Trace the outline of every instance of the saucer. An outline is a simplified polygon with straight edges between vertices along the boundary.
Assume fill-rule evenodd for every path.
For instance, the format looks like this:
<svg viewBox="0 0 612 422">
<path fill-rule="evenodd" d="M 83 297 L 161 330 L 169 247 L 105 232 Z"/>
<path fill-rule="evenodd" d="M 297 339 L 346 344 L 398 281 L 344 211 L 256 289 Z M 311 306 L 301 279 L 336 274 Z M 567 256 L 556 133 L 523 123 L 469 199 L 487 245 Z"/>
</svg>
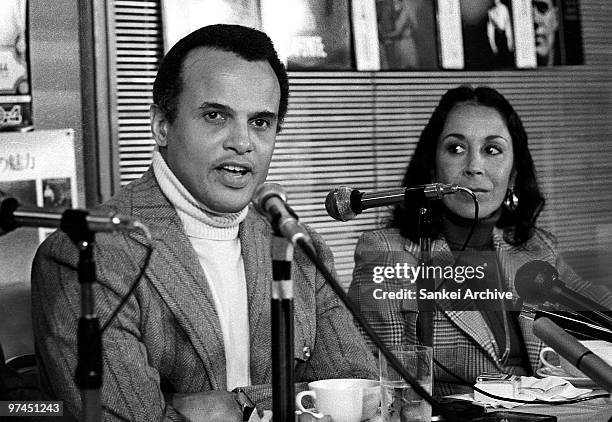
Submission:
<svg viewBox="0 0 612 422">
<path fill-rule="evenodd" d="M 574 387 L 581 388 L 597 388 L 598 386 L 594 381 L 587 377 L 575 377 L 569 376 L 566 372 L 559 368 L 554 368 L 544 367 L 537 370 L 536 373 L 539 376 L 544 378 L 551 376 L 556 376 L 562 378 L 571 383 Z"/>
</svg>

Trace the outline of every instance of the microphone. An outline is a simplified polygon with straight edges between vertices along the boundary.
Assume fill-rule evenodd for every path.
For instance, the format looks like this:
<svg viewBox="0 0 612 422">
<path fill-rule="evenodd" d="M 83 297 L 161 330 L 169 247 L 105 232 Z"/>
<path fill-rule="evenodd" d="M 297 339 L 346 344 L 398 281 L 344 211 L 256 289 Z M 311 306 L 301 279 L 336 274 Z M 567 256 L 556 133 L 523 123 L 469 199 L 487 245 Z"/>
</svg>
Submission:
<svg viewBox="0 0 612 422">
<path fill-rule="evenodd" d="M 413 187 L 401 188 L 371 193 L 363 193 L 358 190 L 343 186 L 332 190 L 328 193 L 325 203 L 326 209 L 329 215 L 333 218 L 340 221 L 347 221 L 353 219 L 365 209 L 402 203 L 408 199 L 408 197 L 414 194 L 420 195 L 426 199 L 441 199 L 445 195 L 452 194 L 462 190 L 467 190 L 467 188 L 462 188 L 455 184 L 432 183 Z"/>
<path fill-rule="evenodd" d="M 541 317 L 536 319 L 533 325 L 533 331 L 535 335 L 552 348 L 561 356 L 574 366 L 592 379 L 609 392 L 612 392 L 612 367 L 566 332 L 556 324 L 546 317 Z"/>
<path fill-rule="evenodd" d="M 71 209 L 62 211 L 46 209 L 38 207 L 22 207 L 16 198 L 0 196 L 0 236 L 5 234 L 19 227 L 38 227 L 59 228 L 68 233 L 84 220 L 86 229 L 93 232 L 107 232 L 141 230 L 147 233 L 146 226 L 135 219 L 113 212 L 107 212 Z M 81 219 L 80 223 L 74 219 Z"/>
<path fill-rule="evenodd" d="M 273 227 L 277 231 L 294 245 L 301 239 L 310 244 L 311 240 L 310 236 L 307 231 L 299 221 L 297 216 L 293 210 L 287 205 L 287 196 L 285 190 L 281 185 L 274 183 L 264 183 L 255 190 L 252 201 L 255 207 L 260 213 L 266 217 Z"/>
<path fill-rule="evenodd" d="M 535 260 L 525 264 L 518 269 L 515 278 L 515 288 L 520 297 L 526 301 L 532 303 L 541 304 L 546 301 L 551 300 L 580 313 L 594 322 L 601 325 L 606 328 L 612 329 L 612 317 L 605 314 L 611 310 L 600 304 L 584 296 L 577 292 L 566 287 L 564 282 L 560 280 L 558 272 L 552 265 L 547 262 L 539 260 Z"/>
<path fill-rule="evenodd" d="M 533 313 L 533 321 L 541 317 L 546 317 L 570 334 L 581 340 L 587 340 L 594 339 L 612 342 L 612 331 L 599 325 L 595 325 L 588 319 L 578 313 L 572 312 L 556 311 L 532 308 L 526 305 L 523 309 L 529 312 L 523 315 L 530 319 L 529 314 Z"/>
</svg>

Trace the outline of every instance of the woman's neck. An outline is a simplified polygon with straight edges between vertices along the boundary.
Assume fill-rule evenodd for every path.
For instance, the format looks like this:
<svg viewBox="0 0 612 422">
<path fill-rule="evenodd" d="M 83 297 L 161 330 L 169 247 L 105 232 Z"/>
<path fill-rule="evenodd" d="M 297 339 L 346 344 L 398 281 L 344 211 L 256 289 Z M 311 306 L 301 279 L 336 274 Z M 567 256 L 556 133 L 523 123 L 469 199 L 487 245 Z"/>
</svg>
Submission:
<svg viewBox="0 0 612 422">
<path fill-rule="evenodd" d="M 473 220 L 459 216 L 446 209 L 442 216 L 442 231 L 452 251 L 453 250 L 458 250 L 462 248 L 473 224 Z M 466 248 L 482 250 L 493 250 L 492 237 L 492 231 L 501 214 L 501 207 L 495 212 L 489 216 L 479 220 Z"/>
</svg>

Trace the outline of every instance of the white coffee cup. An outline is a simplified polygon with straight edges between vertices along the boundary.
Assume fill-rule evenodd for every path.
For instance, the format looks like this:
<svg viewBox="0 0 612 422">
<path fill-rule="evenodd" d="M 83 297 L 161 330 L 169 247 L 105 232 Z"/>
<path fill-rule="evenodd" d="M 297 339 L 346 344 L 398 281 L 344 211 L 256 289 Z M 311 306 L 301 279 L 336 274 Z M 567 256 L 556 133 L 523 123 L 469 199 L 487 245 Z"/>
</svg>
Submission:
<svg viewBox="0 0 612 422">
<path fill-rule="evenodd" d="M 571 377 L 578 378 L 588 378 L 584 373 L 579 370 L 568 361 L 557 353 L 555 350 L 549 347 L 545 347 L 540 352 L 540 360 L 544 367 L 546 367 L 552 370 L 561 370 Z M 612 366 L 612 343 L 599 340 L 587 340 L 585 341 L 580 341 L 580 343 L 589 349 L 607 363 L 607 364 Z M 547 353 L 552 353 L 558 356 L 560 366 L 553 365 L 546 357 Z"/>
<path fill-rule="evenodd" d="M 297 409 L 305 413 L 309 413 L 316 418 L 321 418 L 325 415 L 332 416 L 334 422 L 360 422 L 369 419 L 375 415 L 380 403 L 380 389 L 378 381 L 365 379 L 327 379 L 308 383 L 309 390 L 298 393 L 296 397 L 296 403 Z M 303 408 L 302 399 L 307 396 L 312 396 L 316 410 Z"/>
</svg>

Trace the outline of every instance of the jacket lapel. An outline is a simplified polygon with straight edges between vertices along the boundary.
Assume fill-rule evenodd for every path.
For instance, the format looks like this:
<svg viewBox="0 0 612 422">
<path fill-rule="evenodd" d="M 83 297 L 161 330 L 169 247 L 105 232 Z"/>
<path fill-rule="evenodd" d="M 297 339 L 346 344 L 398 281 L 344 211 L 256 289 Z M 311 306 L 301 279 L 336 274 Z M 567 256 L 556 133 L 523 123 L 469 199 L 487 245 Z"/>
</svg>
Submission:
<svg viewBox="0 0 612 422">
<path fill-rule="evenodd" d="M 166 304 L 189 339 L 202 362 L 213 389 L 226 389 L 226 365 L 223 338 L 218 317 L 213 300 L 204 272 L 175 210 L 162 193 L 150 169 L 141 180 L 133 185 L 131 214 L 147 224 L 153 239 L 153 254 L 145 274 Z M 129 234 L 133 239 L 146 245 L 146 239 L 139 233 Z"/>
<path fill-rule="evenodd" d="M 247 289 L 250 341 L 250 364 L 251 380 L 253 384 L 262 384 L 271 381 L 271 313 L 270 306 L 271 302 L 270 285 L 272 278 L 271 244 L 272 232 L 266 221 L 251 208 L 245 220 L 241 225 L 239 234 L 240 238 L 245 272 Z"/>
<path fill-rule="evenodd" d="M 493 231 L 493 244 L 503 277 L 508 284 L 506 288 L 513 292 L 513 297 L 518 298 L 517 292 L 514 287 L 514 280 L 517 270 L 524 264 L 536 259 L 551 260 L 551 256 L 545 251 L 532 239 L 522 246 L 514 246 L 506 242 L 503 237 L 503 230 L 495 227 Z M 462 331 L 476 342 L 493 360 L 499 366 L 499 357 L 502 353 L 495 341 L 495 337 L 480 312 L 455 310 L 447 304 L 445 313 L 452 322 Z M 520 317 L 519 324 L 532 369 L 537 367 L 539 360 L 539 352 L 544 345 L 542 341 L 533 334 L 533 326 L 532 321 Z M 442 239 L 434 241 L 433 250 L 437 251 L 434 260 L 435 264 L 444 266 L 453 264 L 454 258 L 447 243 Z"/>
<path fill-rule="evenodd" d="M 451 322 L 472 339 L 497 363 L 500 353 L 494 340 L 494 336 L 480 312 L 472 310 L 472 303 L 469 299 L 460 302 L 454 301 L 452 305 L 449 301 L 438 301 L 441 308 L 446 310 L 444 312 Z M 455 261 L 455 257 L 444 239 L 436 239 L 432 246 L 432 250 L 436 251 L 434 257 L 434 265 L 440 265 L 441 267 L 452 266 Z M 441 280 L 437 280 L 437 289 L 441 283 Z M 460 287 L 463 290 L 469 286 L 465 285 Z"/>
<path fill-rule="evenodd" d="M 523 303 L 516 292 L 514 282 L 516 273 L 522 265 L 533 260 L 545 260 L 550 262 L 554 262 L 554 258 L 548 249 L 543 248 L 532 238 L 524 246 L 514 246 L 506 242 L 503 238 L 503 231 L 496 227 L 493 233 L 493 240 L 498 260 L 502 269 L 504 279 L 510 284 L 506 287 L 512 291 L 517 303 L 515 309 Z M 524 317 L 522 313 L 519 319 L 519 324 L 532 370 L 535 370 L 539 364 L 539 352 L 544 347 L 544 343 L 537 337 L 533 333 L 533 320 Z"/>
</svg>

